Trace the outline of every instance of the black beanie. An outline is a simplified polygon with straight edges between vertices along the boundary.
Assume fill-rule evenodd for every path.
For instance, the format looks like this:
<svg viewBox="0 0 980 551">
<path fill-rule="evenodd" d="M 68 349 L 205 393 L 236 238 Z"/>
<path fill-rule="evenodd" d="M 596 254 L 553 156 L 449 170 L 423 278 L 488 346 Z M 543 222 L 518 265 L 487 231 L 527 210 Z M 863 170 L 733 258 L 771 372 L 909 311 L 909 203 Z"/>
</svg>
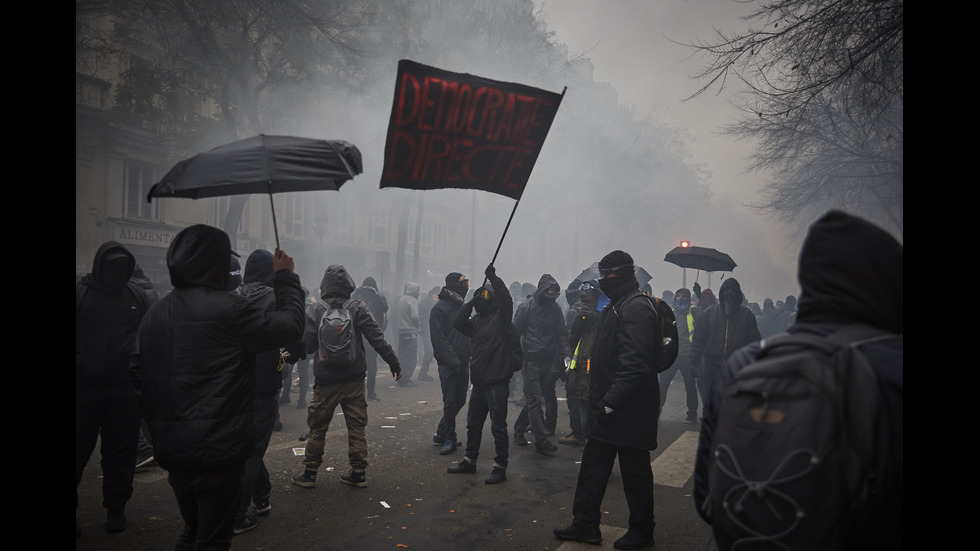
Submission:
<svg viewBox="0 0 980 551">
<path fill-rule="evenodd" d="M 452 272 L 447 275 L 445 279 L 446 287 L 461 296 L 466 294 L 467 288 L 462 285 L 461 280 L 466 278 L 463 274 L 456 272 Z"/>
<path fill-rule="evenodd" d="M 597 266 L 601 270 L 623 267 L 616 272 L 621 275 L 634 275 L 633 258 L 627 253 L 621 250 L 616 250 L 604 256 Z"/>
</svg>

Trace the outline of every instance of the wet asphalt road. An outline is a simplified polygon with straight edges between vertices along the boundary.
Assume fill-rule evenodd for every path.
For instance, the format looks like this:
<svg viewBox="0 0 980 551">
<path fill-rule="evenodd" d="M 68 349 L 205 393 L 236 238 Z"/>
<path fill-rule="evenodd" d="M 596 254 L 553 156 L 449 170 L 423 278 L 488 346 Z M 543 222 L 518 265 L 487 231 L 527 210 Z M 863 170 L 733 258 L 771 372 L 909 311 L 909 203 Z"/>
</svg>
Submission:
<svg viewBox="0 0 980 551">
<path fill-rule="evenodd" d="M 366 489 L 342 485 L 338 476 L 347 471 L 346 429 L 339 415 L 328 431 L 325 457 L 314 490 L 291 485 L 290 478 L 302 470 L 299 436 L 305 431 L 305 409 L 296 409 L 295 402 L 279 407 L 284 430 L 274 433 L 265 460 L 273 481 L 272 511 L 259 517 L 258 527 L 234 538 L 233 550 L 481 550 L 486 551 L 608 549 L 625 530 L 628 513 L 617 468 L 613 470 L 603 507 L 603 543 L 598 547 L 555 540 L 551 529 L 568 524 L 581 447 L 561 445 L 552 457 L 541 456 L 528 447 L 511 446 L 507 482 L 492 486 L 483 484 L 491 469 L 493 446 L 487 421 L 476 475 L 449 475 L 445 469 L 462 459 L 462 448 L 450 456 L 441 456 L 430 438 L 441 415 L 441 397 L 438 382 L 420 383 L 416 388 L 398 388 L 379 376 L 378 393 L 382 401 L 369 403 L 368 439 L 370 458 Z M 127 507 L 128 528 L 120 534 L 105 533 L 105 514 L 101 506 L 99 457 L 96 449 L 80 486 L 76 522 L 83 534 L 76 538 L 76 550 L 171 550 L 183 525 L 164 471 L 158 467 L 143 469 L 135 475 L 133 497 Z M 680 445 L 691 442 L 698 425 L 684 424 L 683 384 L 679 378 L 673 382 L 660 426 L 659 449 L 654 452 L 656 550 L 694 551 L 713 550 L 710 528 L 696 515 L 691 497 L 692 482 L 685 472 L 693 463 L 693 453 Z M 568 431 L 567 405 L 559 401 L 558 436 Z M 680 461 L 657 461 L 657 456 L 669 448 L 681 451 Z M 457 420 L 460 437 L 465 439 L 465 406 Z M 507 415 L 510 426 L 520 411 L 513 403 Z"/>
</svg>

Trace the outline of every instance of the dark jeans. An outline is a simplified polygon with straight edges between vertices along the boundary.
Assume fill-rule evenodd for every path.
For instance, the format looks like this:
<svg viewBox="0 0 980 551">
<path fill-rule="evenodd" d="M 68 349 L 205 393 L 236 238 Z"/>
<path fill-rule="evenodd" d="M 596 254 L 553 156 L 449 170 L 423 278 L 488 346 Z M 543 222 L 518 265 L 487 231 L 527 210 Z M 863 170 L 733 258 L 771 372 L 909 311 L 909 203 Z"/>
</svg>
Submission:
<svg viewBox="0 0 980 551">
<path fill-rule="evenodd" d="M 475 463 L 478 458 L 483 428 L 488 414 L 491 421 L 491 432 L 493 436 L 495 447 L 494 465 L 506 469 L 508 464 L 509 443 L 506 416 L 508 407 L 509 386 L 507 382 L 501 382 L 492 384 L 475 384 L 471 392 L 467 416 L 467 436 L 465 456 Z"/>
<path fill-rule="evenodd" d="M 402 373 L 402 380 L 408 380 L 413 376 L 418 362 L 418 335 L 410 333 L 403 333 L 399 335 L 398 357 Z"/>
<path fill-rule="evenodd" d="M 256 396 L 255 405 L 254 421 L 256 433 L 256 442 L 252 455 L 246 460 L 243 480 L 242 493 L 235 520 L 244 520 L 251 502 L 256 502 L 270 497 L 272 489 L 269 472 L 264 462 L 264 457 L 270 441 L 277 416 L 279 407 L 275 394 L 264 396 Z"/>
<path fill-rule="evenodd" d="M 652 536 L 654 528 L 654 493 L 653 476 L 649 451 L 633 448 L 608 444 L 591 438 L 586 443 L 582 457 L 573 504 L 573 517 L 576 524 L 587 527 L 599 526 L 601 518 L 601 506 L 614 463 L 618 459 L 626 501 L 630 511 L 628 529 L 639 534 Z"/>
<path fill-rule="evenodd" d="M 244 463 L 218 469 L 202 471 L 191 470 L 185 471 L 177 469 L 170 470 L 168 480 L 174 492 L 185 526 L 175 546 L 175 550 L 230 550 L 233 534 L 235 515 L 242 489 L 242 479 L 244 472 Z"/>
<path fill-rule="evenodd" d="M 545 422 L 545 387 L 552 370 L 550 363 L 527 360 L 523 366 L 525 404 L 514 425 L 514 434 L 523 435 L 529 427 L 534 437 L 535 443 L 539 443 L 547 439 L 546 432 L 547 428 Z M 554 395 L 554 385 L 552 385 L 551 394 Z"/>
<path fill-rule="evenodd" d="M 556 386 L 560 378 L 561 372 L 551 369 L 545 376 L 542 381 L 542 386 L 544 426 L 547 433 L 554 434 L 557 427 L 558 406 Z"/>
<path fill-rule="evenodd" d="M 698 410 L 698 391 L 696 381 L 690 369 L 690 360 L 688 355 L 679 355 L 672 366 L 658 375 L 659 379 L 660 393 L 660 407 L 661 413 L 665 402 L 669 386 L 674 378 L 677 371 L 681 372 L 686 392 L 686 402 L 688 415 L 696 415 Z"/>
<path fill-rule="evenodd" d="M 702 357 L 697 374 L 697 387 L 701 396 L 702 412 L 710 397 L 710 391 L 715 377 L 721 369 L 724 362 L 724 358 L 717 358 L 710 360 L 706 357 Z"/>
<path fill-rule="evenodd" d="M 310 385 L 309 374 L 310 376 L 311 359 L 305 359 L 299 361 L 293 365 L 286 364 L 282 370 L 283 380 L 282 397 L 288 399 L 291 393 L 292 379 L 291 375 L 294 368 L 295 368 L 299 381 L 298 393 L 299 395 L 298 400 L 305 403 Z"/>
<path fill-rule="evenodd" d="M 101 457 L 103 506 L 108 510 L 122 510 L 132 495 L 141 418 L 136 396 L 105 398 L 80 404 L 76 401 L 76 508 L 78 504 L 77 489 L 88 461 L 101 437 Z"/>
<path fill-rule="evenodd" d="M 588 400 L 570 397 L 567 400 L 569 410 L 570 424 L 572 435 L 581 440 L 587 439 L 588 417 Z"/>
<path fill-rule="evenodd" d="M 469 371 L 467 363 L 453 368 L 438 364 L 438 371 L 441 385 L 443 400 L 443 415 L 438 424 L 436 435 L 458 442 L 456 427 L 456 416 L 463 407 L 466 401 L 466 394 L 469 384 Z"/>
</svg>

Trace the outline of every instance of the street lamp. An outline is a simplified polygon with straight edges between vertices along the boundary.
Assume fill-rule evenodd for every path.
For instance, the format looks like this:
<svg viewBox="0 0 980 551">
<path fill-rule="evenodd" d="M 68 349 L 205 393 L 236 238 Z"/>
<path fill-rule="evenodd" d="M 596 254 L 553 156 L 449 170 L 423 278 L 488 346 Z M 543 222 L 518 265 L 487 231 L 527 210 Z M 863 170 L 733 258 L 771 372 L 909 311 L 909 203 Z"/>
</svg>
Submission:
<svg viewBox="0 0 980 551">
<path fill-rule="evenodd" d="M 682 288 L 687 288 L 686 281 L 686 267 L 682 269 Z M 683 239 L 680 243 L 680 247 L 686 248 L 690 246 L 690 242 Z"/>
</svg>

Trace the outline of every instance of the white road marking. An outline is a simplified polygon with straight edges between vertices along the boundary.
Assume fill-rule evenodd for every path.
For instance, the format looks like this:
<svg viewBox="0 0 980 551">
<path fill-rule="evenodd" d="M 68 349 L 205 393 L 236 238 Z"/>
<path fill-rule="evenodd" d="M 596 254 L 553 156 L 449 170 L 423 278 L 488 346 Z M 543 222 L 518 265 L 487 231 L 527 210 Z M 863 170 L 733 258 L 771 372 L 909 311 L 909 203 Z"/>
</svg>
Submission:
<svg viewBox="0 0 980 551">
<path fill-rule="evenodd" d="M 685 431 L 665 450 L 652 462 L 655 484 L 679 488 L 684 486 L 693 473 L 699 433 L 694 431 Z"/>
</svg>

